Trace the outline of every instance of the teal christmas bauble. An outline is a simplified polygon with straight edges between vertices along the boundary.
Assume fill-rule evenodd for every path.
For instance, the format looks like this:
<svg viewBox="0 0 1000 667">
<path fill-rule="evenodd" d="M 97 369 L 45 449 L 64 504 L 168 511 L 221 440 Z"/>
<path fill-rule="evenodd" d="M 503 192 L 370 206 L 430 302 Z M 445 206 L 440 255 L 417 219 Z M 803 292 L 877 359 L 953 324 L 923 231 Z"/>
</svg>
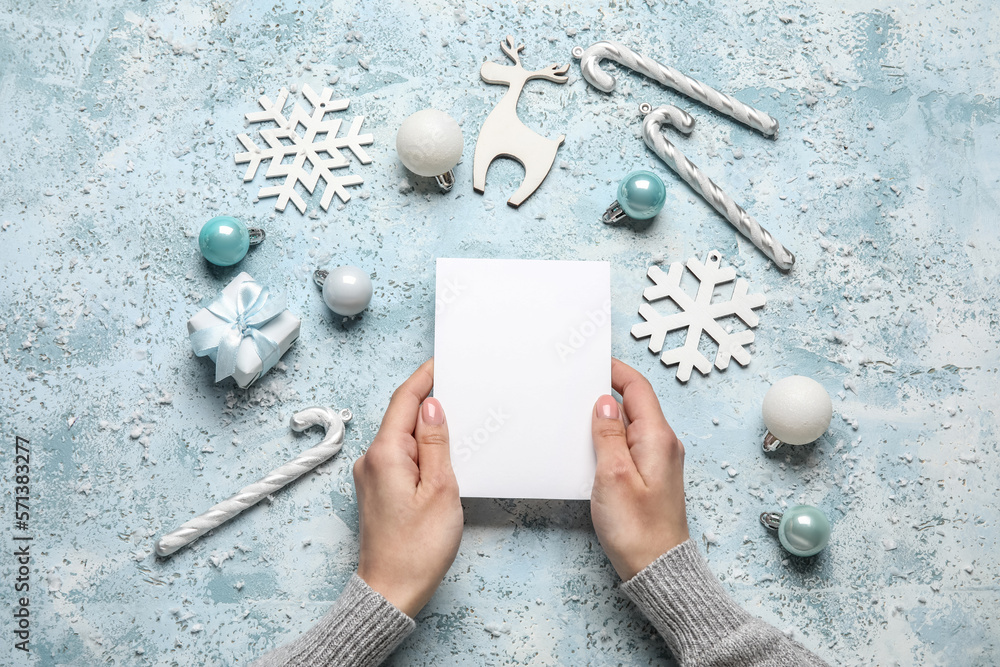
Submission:
<svg viewBox="0 0 1000 667">
<path fill-rule="evenodd" d="M 617 201 L 627 216 L 634 220 L 647 220 L 658 214 L 663 207 L 666 197 L 666 189 L 662 180 L 655 173 L 644 170 L 639 170 L 631 173 L 622 180 L 618 187 Z"/>
<path fill-rule="evenodd" d="M 798 505 L 788 510 L 783 513 L 777 530 L 779 539 L 782 545 L 786 550 L 794 555 L 804 557 L 813 556 L 822 550 L 828 543 L 831 532 L 830 524 L 826 516 L 817 508 L 809 505 Z"/>
<path fill-rule="evenodd" d="M 207 261 L 218 266 L 231 266 L 242 260 L 248 252 L 250 245 L 250 236 L 248 228 L 242 221 L 230 216 L 216 216 L 204 224 L 199 235 L 199 244 L 201 252 Z"/>
</svg>

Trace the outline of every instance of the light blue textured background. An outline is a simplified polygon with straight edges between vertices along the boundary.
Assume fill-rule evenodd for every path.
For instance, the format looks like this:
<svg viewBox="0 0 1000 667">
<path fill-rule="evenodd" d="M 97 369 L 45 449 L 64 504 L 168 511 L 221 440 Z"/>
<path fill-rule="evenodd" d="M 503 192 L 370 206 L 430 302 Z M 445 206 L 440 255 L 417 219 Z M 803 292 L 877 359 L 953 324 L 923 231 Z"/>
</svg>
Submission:
<svg viewBox="0 0 1000 667">
<path fill-rule="evenodd" d="M 438 255 L 611 260 L 614 353 L 650 376 L 686 447 L 690 530 L 736 600 L 838 665 L 992 665 L 1000 661 L 998 574 L 998 235 L 1000 16 L 992 2 L 750 1 L 575 3 L 338 2 L 326 7 L 290 2 L 2 3 L 0 14 L 0 303 L 3 553 L 11 550 L 14 434 L 29 438 L 32 446 L 33 644 L 30 659 L 13 650 L 9 613 L 0 624 L 0 661 L 46 665 L 238 665 L 305 630 L 333 601 L 357 561 L 357 512 L 349 468 L 373 437 L 390 393 L 433 349 L 433 261 Z M 391 664 L 669 664 L 664 644 L 624 597 L 592 531 L 586 502 L 466 501 L 467 528 L 456 564 Z M 635 74 L 622 73 L 611 96 L 589 89 L 573 62 L 568 86 L 532 81 L 521 98 L 521 118 L 545 136 L 568 135 L 547 181 L 517 212 L 503 204 L 521 178 L 510 161 L 493 166 L 484 197 L 471 191 L 471 161 L 478 127 L 504 90 L 478 80 L 480 62 L 503 59 L 498 42 L 507 33 L 527 44 L 522 60 L 530 69 L 569 60 L 570 48 L 604 39 L 621 41 L 769 112 L 783 124 L 775 143 Z M 307 83 L 347 98 L 375 137 L 371 165 L 350 167 L 366 179 L 347 205 L 276 212 L 232 161 L 245 113 L 283 86 Z M 767 298 L 750 364 L 681 383 L 627 332 L 635 321 L 647 266 L 661 256 L 677 262 L 716 248 Z M 184 322 L 241 269 L 283 293 L 303 320 L 301 337 L 276 368 L 247 392 L 212 382 L 211 364 L 192 356 Z M 316 441 L 289 433 L 289 414 L 314 403 L 354 409 L 344 451 L 323 468 L 168 561 L 152 556 L 153 539 Z M 638 137 L 640 101 L 677 103 L 696 115 L 697 129 L 677 144 L 797 255 L 795 270 L 784 276 L 647 151 Z M 760 451 L 760 401 L 770 383 L 793 372 L 817 377 L 835 398 L 834 425 L 816 445 L 766 458 Z M 404 116 L 431 105 L 462 122 L 466 149 L 452 194 L 407 175 L 394 154 L 395 131 Z M 799 502 L 823 507 L 835 523 L 830 548 L 812 560 L 789 559 L 757 522 L 757 513 Z M 669 186 L 665 212 L 643 229 L 604 227 L 598 220 L 622 175 L 636 168 L 654 168 Z M 203 221 L 223 212 L 267 227 L 268 240 L 233 269 L 211 269 L 197 253 L 196 235 Z M 329 313 L 308 277 L 314 267 L 354 263 L 372 272 L 377 292 L 370 310 L 346 325 Z M 11 559 L 0 562 L 3 609 L 13 600 Z"/>
</svg>

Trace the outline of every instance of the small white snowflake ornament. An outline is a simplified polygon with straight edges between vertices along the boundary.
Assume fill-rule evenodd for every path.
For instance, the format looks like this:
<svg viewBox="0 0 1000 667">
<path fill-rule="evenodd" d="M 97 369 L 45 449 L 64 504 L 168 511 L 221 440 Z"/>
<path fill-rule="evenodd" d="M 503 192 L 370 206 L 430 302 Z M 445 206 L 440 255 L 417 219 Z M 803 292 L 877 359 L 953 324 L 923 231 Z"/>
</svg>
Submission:
<svg viewBox="0 0 1000 667">
<path fill-rule="evenodd" d="M 247 151 L 235 155 L 236 164 L 249 163 L 243 182 L 252 181 L 262 161 L 270 160 L 265 178 L 285 178 L 281 184 L 261 187 L 258 198 L 277 197 L 275 208 L 283 212 L 289 200 L 304 214 L 307 205 L 295 188 L 300 182 L 311 195 L 321 178 L 325 184 L 320 204 L 327 211 L 335 193 L 345 203 L 352 197 L 345 187 L 363 184 L 363 179 L 356 175 L 335 176 L 331 170 L 349 167 L 349 160 L 340 150 L 346 148 L 364 165 L 372 161 L 361 146 L 373 144 L 372 134 L 360 134 L 364 116 L 355 116 L 345 136 L 337 137 L 342 124 L 342 119 L 324 120 L 326 114 L 347 109 L 350 100 L 331 100 L 332 90 L 325 87 L 319 95 L 308 85 L 303 85 L 302 93 L 314 109 L 311 114 L 297 103 L 287 118 L 282 114 L 290 91 L 282 87 L 275 102 L 263 95 L 257 100 L 264 111 L 246 113 L 248 123 L 275 123 L 277 127 L 259 128 L 259 135 L 269 147 L 259 148 L 247 134 L 240 134 L 237 138 Z M 300 135 L 299 126 L 305 131 Z M 305 168 L 308 160 L 310 169 Z"/>
<path fill-rule="evenodd" d="M 667 274 L 657 266 L 650 267 L 647 274 L 656 285 L 644 289 L 643 296 L 646 302 L 639 307 L 639 314 L 647 321 L 632 326 L 631 333 L 637 339 L 649 337 L 649 349 L 656 354 L 661 351 L 667 333 L 687 327 L 687 335 L 683 346 L 665 351 L 660 358 L 666 366 L 677 364 L 676 378 L 684 383 L 689 380 L 693 368 L 697 368 L 703 375 L 711 372 L 712 364 L 699 350 L 699 342 L 703 331 L 719 345 L 714 365 L 724 371 L 732 358 L 745 367 L 750 362 L 750 354 L 744 347 L 754 341 L 753 329 L 759 321 L 753 310 L 765 305 L 766 300 L 764 294 L 748 294 L 748 283 L 742 277 L 736 281 L 732 296 L 728 300 L 712 301 L 716 287 L 733 281 L 736 277 L 735 268 L 721 265 L 721 254 L 717 251 L 711 251 L 703 265 L 695 258 L 688 260 L 686 266 L 699 281 L 698 293 L 693 300 L 680 286 L 685 266 L 680 262 L 672 263 Z M 748 329 L 729 333 L 716 321 L 735 314 L 747 325 Z M 651 304 L 665 298 L 671 299 L 682 312 L 662 316 Z"/>
</svg>

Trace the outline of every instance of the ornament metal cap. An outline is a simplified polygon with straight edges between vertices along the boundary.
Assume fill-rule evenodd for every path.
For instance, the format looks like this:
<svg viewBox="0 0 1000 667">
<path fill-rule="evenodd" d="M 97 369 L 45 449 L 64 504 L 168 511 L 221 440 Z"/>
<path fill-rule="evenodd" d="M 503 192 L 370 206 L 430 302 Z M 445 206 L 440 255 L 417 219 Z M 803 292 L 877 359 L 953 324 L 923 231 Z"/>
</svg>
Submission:
<svg viewBox="0 0 1000 667">
<path fill-rule="evenodd" d="M 608 208 L 602 216 L 601 221 L 606 224 L 615 224 L 620 222 L 627 217 L 618 200 L 615 200 Z"/>
<path fill-rule="evenodd" d="M 451 169 L 443 174 L 435 176 L 435 180 L 440 189 L 444 192 L 449 192 L 453 187 L 456 181 L 454 171 L 455 170 Z"/>
<path fill-rule="evenodd" d="M 264 241 L 266 237 L 266 233 L 264 229 L 255 227 L 248 228 L 249 240 L 251 246 L 255 246 L 258 245 Z"/>
<path fill-rule="evenodd" d="M 768 452 L 774 452 L 785 444 L 777 438 L 769 431 L 765 435 L 762 445 L 763 451 Z"/>
</svg>

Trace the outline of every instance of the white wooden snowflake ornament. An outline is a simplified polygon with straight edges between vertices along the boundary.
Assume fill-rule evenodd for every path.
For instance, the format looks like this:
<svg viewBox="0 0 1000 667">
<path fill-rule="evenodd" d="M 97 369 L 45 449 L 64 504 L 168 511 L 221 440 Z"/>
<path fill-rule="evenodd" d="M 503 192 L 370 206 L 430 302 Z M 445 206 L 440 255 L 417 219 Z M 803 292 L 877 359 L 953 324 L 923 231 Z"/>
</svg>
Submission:
<svg viewBox="0 0 1000 667">
<path fill-rule="evenodd" d="M 349 100 L 331 100 L 332 90 L 325 87 L 319 95 L 308 85 L 303 85 L 302 94 L 314 108 L 311 114 L 297 103 L 287 118 L 282 113 L 290 92 L 282 87 L 275 102 L 263 95 L 257 100 L 264 111 L 246 113 L 248 123 L 275 123 L 277 127 L 259 128 L 259 135 L 269 147 L 259 148 L 246 133 L 236 137 L 247 151 L 235 154 L 235 164 L 249 163 L 243 182 L 252 181 L 262 161 L 270 160 L 265 178 L 285 178 L 281 184 L 261 187 L 258 198 L 277 197 L 275 208 L 282 212 L 290 199 L 303 214 L 307 205 L 295 187 L 300 182 L 311 195 L 321 178 L 325 184 L 320 204 L 327 211 L 335 193 L 345 204 L 351 197 L 345 186 L 361 185 L 363 179 L 356 175 L 335 176 L 331 170 L 349 167 L 349 161 L 340 150 L 346 148 L 364 165 L 372 161 L 361 146 L 373 144 L 372 134 L 359 134 L 364 116 L 355 116 L 345 136 L 337 137 L 342 124 L 342 119 L 323 120 L 326 114 L 348 109 Z M 298 131 L 300 126 L 305 132 L 300 135 Z M 310 169 L 305 168 L 308 160 Z"/>
<path fill-rule="evenodd" d="M 631 333 L 637 339 L 649 337 L 649 349 L 655 353 L 661 352 L 667 332 L 687 327 L 687 335 L 683 346 L 665 351 L 660 358 L 666 366 L 678 365 L 676 376 L 682 383 L 689 380 L 693 368 L 697 368 L 703 375 L 711 372 L 712 364 L 698 349 L 702 332 L 707 334 L 719 345 L 714 365 L 721 370 L 726 369 L 731 358 L 746 367 L 750 360 L 750 354 L 744 347 L 754 341 L 753 329 L 759 321 L 753 309 L 763 307 L 766 301 L 764 294 L 748 294 L 748 283 L 743 278 L 737 279 L 731 299 L 712 302 L 716 287 L 733 281 L 736 277 L 735 269 L 730 266 L 721 267 L 721 253 L 712 250 L 703 265 L 695 258 L 688 260 L 686 267 L 699 281 L 697 296 L 693 300 L 681 287 L 684 266 L 679 262 L 672 263 L 667 274 L 656 266 L 649 267 L 648 275 L 656 285 L 644 289 L 643 296 L 646 302 L 639 307 L 639 314 L 647 321 L 632 326 Z M 717 320 L 734 315 L 738 316 L 746 325 L 747 329 L 731 333 L 726 331 Z M 670 298 L 682 312 L 662 316 L 651 304 L 663 298 Z"/>
</svg>

